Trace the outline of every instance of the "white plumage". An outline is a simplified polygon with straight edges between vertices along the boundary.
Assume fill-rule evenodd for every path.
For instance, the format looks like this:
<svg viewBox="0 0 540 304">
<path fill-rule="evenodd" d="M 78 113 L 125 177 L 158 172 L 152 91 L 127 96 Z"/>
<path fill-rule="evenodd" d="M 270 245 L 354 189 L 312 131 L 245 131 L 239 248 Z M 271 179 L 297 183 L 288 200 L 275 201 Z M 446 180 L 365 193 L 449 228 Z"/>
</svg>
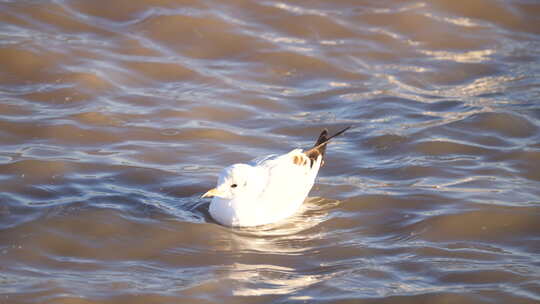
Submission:
<svg viewBox="0 0 540 304">
<path fill-rule="evenodd" d="M 235 164 L 223 169 L 218 179 L 216 188 L 212 189 L 201 197 L 213 197 L 209 210 L 211 216 L 219 223 L 228 226 L 255 226 L 273 223 L 284 219 L 294 214 L 302 204 L 313 186 L 315 179 L 323 161 L 326 145 L 331 138 L 344 132 L 348 127 L 328 138 L 327 133 L 324 129 L 314 147 L 304 152 L 300 148 L 279 156 L 270 156 L 258 161 L 253 161 L 248 164 Z"/>
</svg>

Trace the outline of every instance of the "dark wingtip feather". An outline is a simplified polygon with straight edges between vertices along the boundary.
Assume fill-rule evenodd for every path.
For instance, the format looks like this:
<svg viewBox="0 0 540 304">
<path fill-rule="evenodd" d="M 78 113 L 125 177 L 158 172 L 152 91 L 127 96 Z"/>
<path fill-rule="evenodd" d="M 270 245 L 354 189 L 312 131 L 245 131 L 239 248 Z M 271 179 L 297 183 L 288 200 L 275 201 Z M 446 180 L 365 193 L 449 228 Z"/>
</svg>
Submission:
<svg viewBox="0 0 540 304">
<path fill-rule="evenodd" d="M 320 134 L 316 142 L 313 147 L 314 148 L 320 145 L 321 145 L 329 140 L 328 135 L 328 129 L 325 128 Z M 324 155 L 326 146 L 327 145 L 324 145 L 319 149 L 321 153 L 322 154 Z"/>
<path fill-rule="evenodd" d="M 324 159 L 326 148 L 327 143 L 333 138 L 340 135 L 346 131 L 347 130 L 351 128 L 351 126 L 349 126 L 329 137 L 328 136 L 328 131 L 327 129 L 323 129 L 323 130 L 319 136 L 317 141 L 314 146 L 314 147 L 304 153 L 308 156 L 311 162 L 312 167 L 320 154 Z"/>
</svg>

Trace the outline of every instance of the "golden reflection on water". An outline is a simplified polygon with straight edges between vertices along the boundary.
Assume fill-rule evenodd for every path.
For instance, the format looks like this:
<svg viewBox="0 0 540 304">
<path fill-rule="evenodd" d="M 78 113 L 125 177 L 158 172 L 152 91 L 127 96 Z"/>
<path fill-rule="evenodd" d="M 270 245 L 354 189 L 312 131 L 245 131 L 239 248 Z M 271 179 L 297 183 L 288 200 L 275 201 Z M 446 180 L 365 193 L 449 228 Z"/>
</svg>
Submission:
<svg viewBox="0 0 540 304">
<path fill-rule="evenodd" d="M 232 290 L 232 294 L 236 296 L 252 296 L 275 295 L 283 295 L 290 294 L 320 282 L 325 279 L 324 276 L 308 275 L 302 275 L 300 276 L 292 274 L 295 268 L 282 267 L 275 265 L 267 265 L 259 264 L 255 265 L 237 264 L 232 265 L 229 278 L 242 283 L 247 286 L 240 286 Z M 262 283 L 266 287 L 252 287 L 258 283 Z M 312 298 L 308 296 L 301 299 L 308 300 Z"/>
<path fill-rule="evenodd" d="M 454 62 L 463 63 L 480 63 L 489 60 L 491 56 L 496 54 L 495 50 L 488 49 L 484 50 L 480 50 L 457 53 L 459 52 L 437 51 L 422 50 L 421 52 L 426 55 L 433 57 L 433 59 L 438 60 L 446 60 Z"/>
<path fill-rule="evenodd" d="M 226 241 L 220 242 L 216 249 L 224 253 L 234 253 L 242 257 L 240 261 L 229 264 L 220 272 L 221 277 L 236 282 L 233 286 L 229 287 L 233 296 L 241 296 L 287 295 L 308 287 L 329 278 L 325 273 L 316 274 L 317 265 L 313 265 L 302 273 L 296 273 L 295 268 L 279 265 L 288 259 L 304 256 L 317 251 L 316 247 L 310 248 L 310 244 L 315 245 L 320 238 L 324 238 L 325 233 L 321 231 L 317 232 L 328 216 L 328 210 L 339 205 L 339 200 L 334 202 L 319 198 L 310 198 L 298 213 L 288 220 L 278 223 L 259 227 L 235 229 L 231 231 L 233 236 Z M 266 264 L 262 261 L 269 261 L 273 263 Z M 301 299 L 311 299 L 308 296 Z M 258 259 L 257 256 L 266 256 Z"/>
</svg>

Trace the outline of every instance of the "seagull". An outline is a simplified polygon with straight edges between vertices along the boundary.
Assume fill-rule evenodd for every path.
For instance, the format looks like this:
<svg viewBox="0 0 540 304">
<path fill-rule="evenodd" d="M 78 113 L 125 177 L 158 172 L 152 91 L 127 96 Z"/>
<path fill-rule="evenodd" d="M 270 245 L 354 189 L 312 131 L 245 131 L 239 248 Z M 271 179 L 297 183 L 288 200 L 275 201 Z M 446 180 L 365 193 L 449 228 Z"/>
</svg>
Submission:
<svg viewBox="0 0 540 304">
<path fill-rule="evenodd" d="M 272 155 L 256 159 L 247 164 L 239 163 L 224 168 L 219 176 L 216 187 L 203 194 L 201 198 L 213 197 L 209 208 L 209 212 L 213 219 L 222 225 L 234 227 L 245 227 L 265 225 L 280 221 L 294 214 L 301 206 L 314 184 L 315 179 L 321 166 L 324 165 L 325 148 L 330 140 L 348 130 L 350 126 L 328 137 L 328 130 L 324 129 L 320 134 L 314 146 L 310 150 L 295 149 L 283 155 Z"/>
</svg>

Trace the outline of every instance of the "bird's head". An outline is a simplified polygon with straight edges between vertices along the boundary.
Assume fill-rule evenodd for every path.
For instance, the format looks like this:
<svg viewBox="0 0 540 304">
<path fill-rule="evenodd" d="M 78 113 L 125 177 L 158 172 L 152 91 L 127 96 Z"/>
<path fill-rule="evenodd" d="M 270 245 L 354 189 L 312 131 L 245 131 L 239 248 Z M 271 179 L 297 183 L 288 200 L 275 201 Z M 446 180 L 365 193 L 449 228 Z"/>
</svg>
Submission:
<svg viewBox="0 0 540 304">
<path fill-rule="evenodd" d="M 203 194 L 201 198 L 212 197 L 217 197 L 225 199 L 233 199 L 246 196 L 255 196 L 260 193 L 266 184 L 267 174 L 259 168 L 244 164 L 235 164 L 223 169 L 218 179 L 217 186 Z"/>
</svg>

